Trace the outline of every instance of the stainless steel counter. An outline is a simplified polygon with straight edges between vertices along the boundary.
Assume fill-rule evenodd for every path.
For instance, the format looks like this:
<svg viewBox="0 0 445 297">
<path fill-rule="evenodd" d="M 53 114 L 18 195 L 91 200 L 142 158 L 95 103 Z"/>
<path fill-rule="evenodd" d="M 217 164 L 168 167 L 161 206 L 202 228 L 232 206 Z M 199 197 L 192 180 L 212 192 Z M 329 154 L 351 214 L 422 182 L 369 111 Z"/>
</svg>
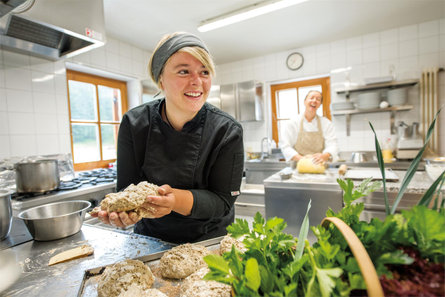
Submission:
<svg viewBox="0 0 445 297">
<path fill-rule="evenodd" d="M 22 273 L 19 279 L 10 287 L 6 291 L 1 293 L 1 296 L 49 296 L 53 297 L 64 296 L 77 296 L 85 270 L 114 263 L 127 258 L 135 258 L 170 249 L 173 245 L 166 243 L 154 238 L 133 234 L 129 235 L 118 231 L 110 231 L 97 227 L 93 227 L 84 225 L 79 233 L 61 240 L 45 242 L 31 241 L 6 250 L 13 254 L 22 269 Z M 48 266 L 49 259 L 56 254 L 81 245 L 88 244 L 94 248 L 94 254 L 88 257 L 77 259 L 52 266 Z"/>
<path fill-rule="evenodd" d="M 329 168 L 325 174 L 299 174 L 295 170 L 289 179 L 282 180 L 278 172 L 264 180 L 265 194 L 265 212 L 267 218 L 277 216 L 285 219 L 288 224 L 286 231 L 298 237 L 300 227 L 306 211 L 307 205 L 310 199 L 312 200 L 312 206 L 309 215 L 310 225 L 318 225 L 324 217 L 328 208 L 338 211 L 342 208 L 343 202 L 343 193 L 336 180 L 339 176 L 336 168 Z M 425 191 L 429 188 L 433 181 L 427 175 L 425 171 L 417 171 L 410 183 L 397 209 L 399 210 L 409 208 L 417 203 Z M 368 220 L 373 217 L 377 217 L 381 218 L 385 217 L 385 209 L 383 188 L 356 201 L 365 203 L 365 210 L 362 214 L 361 219 Z M 392 170 L 398 176 L 399 180 L 395 182 L 387 182 L 386 185 L 389 195 L 390 205 L 392 205 L 399 190 L 406 171 L 402 171 Z M 358 180 L 353 182 L 357 185 L 362 182 Z"/>
<path fill-rule="evenodd" d="M 336 181 L 336 169 L 328 169 L 325 174 L 298 174 L 295 170 L 290 179 L 282 180 L 278 172 L 264 180 L 265 192 L 265 208 L 266 218 L 277 217 L 283 218 L 287 223 L 287 227 L 285 231 L 295 236 L 299 235 L 301 225 L 304 218 L 309 200 L 311 200 L 311 208 L 309 214 L 309 222 L 311 226 L 319 224 L 325 216 L 326 211 L 330 208 L 336 211 L 340 210 L 342 206 L 342 191 Z M 307 239 L 311 242 L 315 242 L 315 236 L 310 232 Z"/>
<path fill-rule="evenodd" d="M 329 163 L 329 166 L 333 168 L 337 168 L 341 165 L 344 164 L 348 166 L 349 167 L 356 167 L 377 168 L 379 166 L 377 161 L 371 161 L 367 162 L 356 163 L 352 162 L 337 162 Z M 391 163 L 385 163 L 385 168 L 389 168 L 393 170 L 407 170 L 411 164 L 411 161 L 408 161 L 398 160 Z M 417 170 L 420 171 L 424 171 L 425 169 L 425 162 L 421 161 L 418 166 Z"/>
</svg>

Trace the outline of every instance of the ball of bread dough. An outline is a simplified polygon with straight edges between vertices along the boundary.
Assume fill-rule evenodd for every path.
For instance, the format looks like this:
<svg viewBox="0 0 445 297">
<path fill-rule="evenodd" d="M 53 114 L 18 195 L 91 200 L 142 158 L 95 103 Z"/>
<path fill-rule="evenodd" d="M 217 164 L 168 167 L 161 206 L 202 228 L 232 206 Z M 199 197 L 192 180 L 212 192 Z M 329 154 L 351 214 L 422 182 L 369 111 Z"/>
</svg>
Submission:
<svg viewBox="0 0 445 297">
<path fill-rule="evenodd" d="M 179 296 L 183 297 L 187 297 L 191 296 L 196 297 L 231 297 L 231 286 L 219 282 L 213 281 L 202 280 L 198 280 L 191 283 L 186 291 L 185 291 Z"/>
<path fill-rule="evenodd" d="M 325 167 L 324 163 L 319 163 L 317 164 L 313 163 L 312 158 L 303 158 L 298 161 L 297 165 L 297 169 L 299 173 L 312 173 L 323 174 L 325 171 Z"/>
<path fill-rule="evenodd" d="M 198 270 L 192 274 L 185 278 L 181 285 L 181 296 L 185 297 L 188 296 L 200 296 L 213 297 L 211 296 L 220 297 L 220 296 L 227 297 L 231 297 L 231 286 L 229 285 L 210 280 L 203 280 L 204 276 L 210 271 L 208 267 L 203 267 Z"/>
<path fill-rule="evenodd" d="M 144 290 L 140 287 L 134 284 L 132 284 L 127 290 L 121 293 L 118 297 L 167 297 L 167 295 L 166 295 L 157 289 L 150 289 Z"/>
<path fill-rule="evenodd" d="M 147 209 L 140 206 L 145 203 L 146 197 L 150 195 L 159 195 L 158 190 L 159 186 L 143 181 L 137 185 L 131 184 L 124 190 L 120 192 L 107 194 L 100 204 L 100 209 L 109 212 L 116 212 L 133 211 L 137 213 L 140 217 L 147 218 L 154 218 L 155 208 Z M 90 214 L 97 212 L 100 210 L 95 208 Z"/>
<path fill-rule="evenodd" d="M 200 268 L 207 265 L 206 264 L 203 259 L 203 257 L 211 253 L 206 247 L 199 245 L 195 245 L 187 243 L 175 247 L 168 251 L 164 253 L 160 260 L 159 265 L 161 272 L 162 276 L 167 278 L 180 279 L 184 278 L 188 276 Z"/>
<path fill-rule="evenodd" d="M 100 278 L 98 285 L 98 297 L 115 297 L 127 290 L 131 285 L 135 285 L 139 287 L 143 290 L 149 289 L 154 284 L 154 277 L 149 267 L 145 265 L 142 261 L 129 259 L 117 263 L 111 266 L 106 267 Z"/>
<path fill-rule="evenodd" d="M 225 253 L 226 252 L 230 252 L 232 248 L 233 244 L 240 252 L 244 253 L 247 250 L 245 246 L 242 242 L 242 238 L 236 239 L 230 236 L 230 234 L 226 235 L 220 242 L 220 253 L 221 255 Z"/>
</svg>

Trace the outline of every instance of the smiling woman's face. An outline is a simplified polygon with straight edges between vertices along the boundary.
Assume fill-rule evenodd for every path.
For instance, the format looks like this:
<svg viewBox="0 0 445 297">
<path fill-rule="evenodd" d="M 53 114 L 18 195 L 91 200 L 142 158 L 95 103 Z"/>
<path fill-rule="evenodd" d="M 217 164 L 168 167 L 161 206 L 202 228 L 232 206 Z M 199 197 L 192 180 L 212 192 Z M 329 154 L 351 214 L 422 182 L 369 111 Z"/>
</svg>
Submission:
<svg viewBox="0 0 445 297">
<path fill-rule="evenodd" d="M 316 111 L 320 106 L 322 102 L 322 96 L 319 92 L 315 91 L 313 91 L 309 93 L 305 99 L 304 103 L 307 111 L 316 112 Z"/>
<path fill-rule="evenodd" d="M 197 59 L 188 53 L 182 52 L 178 52 L 171 56 L 165 65 L 160 80 L 161 86 L 166 98 L 169 113 L 180 113 L 187 116 L 194 116 L 201 108 L 205 102 L 209 94 L 211 86 L 211 76 L 207 68 Z"/>
</svg>

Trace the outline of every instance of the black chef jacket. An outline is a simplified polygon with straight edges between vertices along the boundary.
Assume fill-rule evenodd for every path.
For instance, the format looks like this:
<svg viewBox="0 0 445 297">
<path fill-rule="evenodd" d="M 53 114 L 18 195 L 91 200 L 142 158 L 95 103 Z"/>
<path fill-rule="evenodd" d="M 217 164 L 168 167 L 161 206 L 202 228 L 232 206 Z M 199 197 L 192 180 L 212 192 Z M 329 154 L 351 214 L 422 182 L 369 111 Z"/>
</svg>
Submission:
<svg viewBox="0 0 445 297">
<path fill-rule="evenodd" d="M 161 119 L 161 111 L 166 99 L 159 99 L 141 105 L 129 111 L 124 115 L 119 129 L 117 159 L 117 189 L 121 190 L 129 185 L 145 181 L 159 185 L 168 184 L 174 188 L 191 190 L 193 197 L 193 206 L 189 217 L 175 212 L 158 219 L 143 219 L 136 224 L 135 233 L 156 237 L 169 242 L 177 243 L 194 242 L 227 234 L 226 227 L 234 221 L 234 202 L 239 194 L 244 162 L 243 135 L 242 126 L 230 116 L 210 104 L 206 103 L 192 120 L 186 123 L 181 131 L 177 131 Z"/>
</svg>

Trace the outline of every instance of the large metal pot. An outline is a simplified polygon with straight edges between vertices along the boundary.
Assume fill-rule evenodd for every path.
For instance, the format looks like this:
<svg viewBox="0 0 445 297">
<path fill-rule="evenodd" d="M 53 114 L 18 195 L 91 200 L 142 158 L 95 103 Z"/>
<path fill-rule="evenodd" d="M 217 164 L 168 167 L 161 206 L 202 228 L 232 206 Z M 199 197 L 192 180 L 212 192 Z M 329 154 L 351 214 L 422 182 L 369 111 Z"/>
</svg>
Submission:
<svg viewBox="0 0 445 297">
<path fill-rule="evenodd" d="M 15 164 L 16 176 L 16 191 L 19 193 L 38 193 L 50 191 L 58 188 L 60 181 L 59 177 L 58 164 L 57 160 L 49 159 L 47 160 L 38 160 L 30 162 L 20 162 Z"/>
<path fill-rule="evenodd" d="M 11 202 L 11 191 L 3 190 L 0 189 L 0 240 L 2 240 L 8 236 L 11 228 L 12 219 L 13 219 L 12 213 Z"/>
</svg>

